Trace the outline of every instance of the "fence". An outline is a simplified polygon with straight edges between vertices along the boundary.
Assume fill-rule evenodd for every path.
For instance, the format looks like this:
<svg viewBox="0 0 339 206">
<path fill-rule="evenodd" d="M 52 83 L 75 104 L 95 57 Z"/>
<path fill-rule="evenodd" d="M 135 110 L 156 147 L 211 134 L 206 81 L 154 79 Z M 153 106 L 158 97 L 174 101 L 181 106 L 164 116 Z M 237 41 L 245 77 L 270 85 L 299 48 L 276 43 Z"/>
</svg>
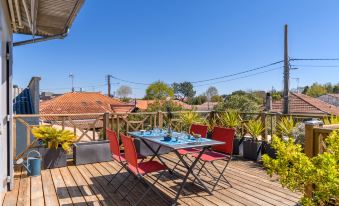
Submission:
<svg viewBox="0 0 339 206">
<path fill-rule="evenodd" d="M 73 131 L 77 137 L 76 142 L 85 141 L 93 141 L 106 138 L 105 130 L 108 128 L 115 130 L 117 134 L 144 129 L 148 129 L 156 127 L 162 128 L 170 123 L 173 129 L 179 131 L 183 130 L 183 125 L 180 119 L 180 114 L 188 111 L 173 112 L 173 118 L 169 121 L 165 112 L 160 112 L 124 113 L 104 113 L 82 114 L 52 114 L 48 115 L 44 114 L 38 115 L 15 115 L 13 121 L 14 160 L 24 156 L 26 152 L 32 148 L 36 147 L 37 143 L 31 132 L 32 128 L 41 125 L 51 126 L 65 130 Z M 245 123 L 250 119 L 259 119 L 263 122 L 265 129 L 262 135 L 264 138 L 275 133 L 276 129 L 276 122 L 285 115 L 274 113 L 240 113 L 243 120 L 241 126 L 241 133 L 243 136 L 246 132 Z M 210 121 L 221 116 L 223 112 L 215 112 L 195 111 L 200 117 Z M 313 118 L 323 118 L 322 116 L 316 115 L 287 115 L 292 117 L 299 122 Z M 318 132 L 324 132 L 324 127 L 323 129 Z"/>
</svg>

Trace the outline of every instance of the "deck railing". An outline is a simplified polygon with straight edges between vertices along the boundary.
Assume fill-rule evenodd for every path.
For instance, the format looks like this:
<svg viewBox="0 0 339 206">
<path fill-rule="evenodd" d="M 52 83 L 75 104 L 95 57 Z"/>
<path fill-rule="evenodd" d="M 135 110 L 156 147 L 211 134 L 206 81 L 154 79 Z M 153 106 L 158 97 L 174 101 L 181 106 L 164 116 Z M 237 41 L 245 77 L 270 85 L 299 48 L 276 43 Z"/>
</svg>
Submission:
<svg viewBox="0 0 339 206">
<path fill-rule="evenodd" d="M 105 132 L 107 127 L 114 130 L 119 134 L 144 129 L 148 129 L 156 127 L 164 128 L 168 123 L 166 112 L 160 112 L 123 113 L 103 113 L 81 114 L 47 114 L 25 115 L 14 115 L 13 128 L 14 158 L 15 159 L 22 157 L 32 148 L 36 146 L 36 141 L 31 132 L 32 128 L 41 125 L 46 125 L 51 126 L 65 130 L 73 131 L 77 137 L 76 141 L 93 141 L 103 139 L 106 137 Z M 274 113 L 263 113 L 239 113 L 243 120 L 240 130 L 242 135 L 246 134 L 245 123 L 250 119 L 259 119 L 263 122 L 265 129 L 262 135 L 264 138 L 275 133 L 276 131 L 276 122 L 285 115 Z M 171 126 L 174 130 L 180 131 L 183 129 L 183 125 L 180 119 L 180 114 L 188 111 L 178 111 L 173 113 L 173 117 L 170 122 Z M 209 111 L 194 111 L 202 117 L 210 121 L 221 116 L 223 112 Z M 286 115 L 291 116 L 297 121 L 302 121 L 314 118 L 320 119 L 324 116 L 316 115 Z M 324 132 L 324 128 L 320 131 Z"/>
</svg>

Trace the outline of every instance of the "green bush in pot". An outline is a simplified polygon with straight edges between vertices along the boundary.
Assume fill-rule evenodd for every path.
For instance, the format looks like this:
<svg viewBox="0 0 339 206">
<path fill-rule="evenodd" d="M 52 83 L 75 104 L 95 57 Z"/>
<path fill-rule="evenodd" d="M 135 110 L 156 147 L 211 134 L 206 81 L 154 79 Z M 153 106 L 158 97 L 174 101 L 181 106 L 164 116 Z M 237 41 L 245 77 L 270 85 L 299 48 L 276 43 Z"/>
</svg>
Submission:
<svg viewBox="0 0 339 206">
<path fill-rule="evenodd" d="M 184 112 L 180 114 L 180 122 L 181 120 L 183 130 L 189 132 L 190 126 L 193 124 L 203 124 L 204 120 L 199 116 L 199 114 L 193 111 L 187 111 L 189 112 Z"/>
<path fill-rule="evenodd" d="M 72 145 L 76 138 L 73 132 L 66 130 L 61 130 L 54 128 L 50 126 L 41 125 L 32 129 L 32 133 L 37 140 L 42 143 L 46 147 L 39 150 L 43 157 L 43 162 L 44 168 L 50 168 L 61 167 L 66 166 L 67 154 L 70 154 L 72 151 Z"/>
<path fill-rule="evenodd" d="M 256 161 L 261 151 L 261 148 L 262 142 L 258 139 L 261 134 L 264 130 L 264 127 L 261 121 L 259 120 L 251 120 L 246 123 L 246 128 L 248 132 L 251 136 L 251 139 L 248 139 L 244 140 L 243 145 L 243 154 L 244 158 L 250 159 Z"/>
<path fill-rule="evenodd" d="M 239 114 L 236 110 L 230 110 L 220 115 L 220 122 L 223 127 L 232 128 L 233 128 L 236 130 L 236 134 L 233 143 L 233 154 L 238 155 L 239 153 L 239 147 L 242 142 L 245 139 L 241 136 L 239 136 L 239 126 L 241 123 L 241 118 Z"/>
</svg>

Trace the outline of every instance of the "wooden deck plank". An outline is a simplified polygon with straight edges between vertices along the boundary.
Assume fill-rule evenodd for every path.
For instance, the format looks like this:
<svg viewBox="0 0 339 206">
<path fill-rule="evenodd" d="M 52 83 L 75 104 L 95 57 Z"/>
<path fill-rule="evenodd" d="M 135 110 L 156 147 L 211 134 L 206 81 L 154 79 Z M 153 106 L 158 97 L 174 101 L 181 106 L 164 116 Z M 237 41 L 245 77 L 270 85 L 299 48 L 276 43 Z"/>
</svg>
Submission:
<svg viewBox="0 0 339 206">
<path fill-rule="evenodd" d="M 22 167 L 16 167 L 14 173 L 14 187 L 12 191 L 6 193 L 4 198 L 3 205 L 4 206 L 13 206 L 17 205 L 18 196 L 19 192 L 20 184 L 21 177 Z"/>
<path fill-rule="evenodd" d="M 31 177 L 31 206 L 44 206 L 45 204 L 44 199 L 44 195 L 43 191 L 42 184 L 41 176 L 37 176 L 35 177 Z"/>
<path fill-rule="evenodd" d="M 116 171 L 109 170 L 110 166 L 108 165 L 103 164 L 94 164 L 95 168 L 106 178 L 108 182 L 112 176 L 112 174 L 114 174 L 118 171 L 114 170 Z M 151 204 L 155 204 L 160 205 L 164 204 L 164 201 L 159 198 L 155 193 L 153 196 L 151 191 L 150 194 L 150 195 L 142 201 L 147 204 L 145 205 Z M 146 190 L 145 189 L 142 184 L 139 183 L 137 187 L 133 190 L 133 195 L 135 198 L 135 200 L 139 198 L 144 193 L 142 192 Z M 125 184 L 129 187 L 130 183 L 128 180 Z M 116 164 L 117 167 L 121 167 L 119 166 Z M 120 177 L 116 177 L 117 179 Z M 114 164 L 116 163 L 111 162 Z M 106 168 L 105 166 L 106 166 L 108 167 Z M 132 180 L 135 181 L 137 180 Z"/>
<path fill-rule="evenodd" d="M 86 167 L 90 174 L 91 173 L 93 179 L 95 179 L 107 192 L 116 205 L 124 205 L 128 206 L 130 204 L 126 201 L 120 199 L 122 199 L 118 192 L 114 192 L 114 188 L 109 185 L 107 180 L 93 165 L 89 164 L 84 166 Z M 124 188 L 125 187 L 121 187 L 123 191 Z"/>
<path fill-rule="evenodd" d="M 94 206 L 99 206 L 101 205 L 100 202 L 97 197 L 92 191 L 85 180 L 76 168 L 75 166 L 69 166 L 68 168 L 74 180 L 83 196 L 88 204 Z"/>
<path fill-rule="evenodd" d="M 73 205 L 73 204 L 63 179 L 58 168 L 54 169 L 52 169 L 50 170 L 54 184 L 54 185 L 59 202 L 60 205 L 63 206 Z"/>
<path fill-rule="evenodd" d="M 108 192 L 102 187 L 86 168 L 84 165 L 79 165 L 81 166 L 77 166 L 77 168 L 79 172 L 85 180 L 93 192 L 97 197 L 100 201 L 101 204 L 107 206 L 105 205 L 109 206 L 116 205 L 116 204 L 112 199 L 112 198 Z"/>
<path fill-rule="evenodd" d="M 46 206 L 59 206 L 59 204 L 54 185 L 51 175 L 50 170 L 42 170 L 41 172 L 41 176 L 42 180 L 43 188 L 45 203 Z"/>
<path fill-rule="evenodd" d="M 30 186 L 30 177 L 27 176 L 27 172 L 28 171 L 24 170 L 22 172 L 20 183 L 18 198 L 17 206 L 30 206 L 31 203 L 30 198 L 31 193 Z"/>
<path fill-rule="evenodd" d="M 69 206 L 74 205 L 112 206 L 119 205 L 127 206 L 130 204 L 125 200 L 121 200 L 122 197 L 117 193 L 113 193 L 114 186 L 126 176 L 126 170 L 116 177 L 112 185 L 106 185 L 112 176 L 121 166 L 114 162 L 103 162 L 99 163 L 77 166 L 71 166 L 49 170 L 43 170 L 41 177 L 27 177 L 25 170 L 16 168 L 14 182 L 15 186 L 13 191 L 6 193 L 3 201 L 3 205 L 8 206 L 23 205 L 45 205 L 52 206 L 65 205 Z M 198 186 L 192 185 L 192 176 L 184 190 L 184 194 L 180 196 L 178 203 L 185 206 L 189 205 L 234 206 L 252 205 L 277 206 L 289 206 L 296 205 L 300 197 L 300 193 L 294 193 L 282 187 L 278 181 L 277 177 L 270 178 L 260 164 L 253 162 L 240 159 L 236 159 L 230 163 L 225 173 L 225 177 L 231 182 L 233 188 L 224 182 L 220 182 L 216 190 L 210 195 Z M 186 171 L 187 170 L 180 165 L 176 171 L 178 178 L 167 173 L 159 181 L 155 187 L 169 200 L 173 200 L 175 193 L 179 186 Z M 141 205 L 165 205 L 164 201 L 152 192 L 145 199 Z M 132 199 L 135 200 L 141 196 L 146 188 L 142 185 L 138 185 L 132 193 Z M 171 168 L 176 160 L 175 154 L 167 154 L 164 159 Z M 212 187 L 212 179 L 207 176 L 201 175 L 201 179 L 207 182 L 207 187 Z M 127 189 L 135 180 L 131 179 L 119 190 L 124 193 Z M 154 181 L 158 174 L 155 173 L 146 178 L 149 181 Z M 216 173 L 215 169 L 209 164 L 205 167 L 212 173 Z M 216 166 L 220 169 L 224 166 L 224 162 L 216 162 Z"/>
<path fill-rule="evenodd" d="M 74 205 L 81 206 L 85 206 L 87 205 L 86 201 L 82 195 L 82 194 L 79 189 L 72 177 L 72 176 L 68 170 L 67 166 L 62 168 L 60 168 L 60 172 L 63 178 L 68 191 Z"/>
</svg>

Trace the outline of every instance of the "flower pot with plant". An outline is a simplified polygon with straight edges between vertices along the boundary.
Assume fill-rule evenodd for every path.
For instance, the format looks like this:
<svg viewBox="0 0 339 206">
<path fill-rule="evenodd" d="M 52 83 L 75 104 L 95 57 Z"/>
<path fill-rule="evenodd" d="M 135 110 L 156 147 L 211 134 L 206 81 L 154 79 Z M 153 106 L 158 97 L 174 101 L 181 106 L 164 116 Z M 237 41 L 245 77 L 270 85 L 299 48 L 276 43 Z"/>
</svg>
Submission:
<svg viewBox="0 0 339 206">
<path fill-rule="evenodd" d="M 43 157 L 43 165 L 45 169 L 50 168 L 63 167 L 67 165 L 67 154 L 70 154 L 72 151 L 71 145 L 72 145 L 76 138 L 73 132 L 66 130 L 59 130 L 50 126 L 46 126 L 42 125 L 43 126 L 36 127 L 32 129 L 32 133 L 39 143 L 45 147 L 38 149 Z"/>
<path fill-rule="evenodd" d="M 235 155 L 239 155 L 239 148 L 242 143 L 244 139 L 243 137 L 239 135 L 241 133 L 237 130 L 239 130 L 239 126 L 241 123 L 241 119 L 239 113 L 235 110 L 231 110 L 224 113 L 220 116 L 220 121 L 222 126 L 225 127 L 230 128 L 234 128 L 236 131 L 235 136 L 233 142 L 233 154 Z"/>
<path fill-rule="evenodd" d="M 182 129 L 187 132 L 189 132 L 190 126 L 193 124 L 198 124 L 203 123 L 203 121 L 201 117 L 200 117 L 198 113 L 191 111 L 187 111 L 189 112 L 184 112 L 180 114 L 180 121 L 182 125 Z"/>
<path fill-rule="evenodd" d="M 257 161 L 259 156 L 261 152 L 262 141 L 258 141 L 260 140 L 258 139 L 260 135 L 264 130 L 264 128 L 262 122 L 259 120 L 250 120 L 246 125 L 247 130 L 251 137 L 250 139 L 247 139 L 243 141 L 243 156 L 248 159 Z"/>
</svg>

